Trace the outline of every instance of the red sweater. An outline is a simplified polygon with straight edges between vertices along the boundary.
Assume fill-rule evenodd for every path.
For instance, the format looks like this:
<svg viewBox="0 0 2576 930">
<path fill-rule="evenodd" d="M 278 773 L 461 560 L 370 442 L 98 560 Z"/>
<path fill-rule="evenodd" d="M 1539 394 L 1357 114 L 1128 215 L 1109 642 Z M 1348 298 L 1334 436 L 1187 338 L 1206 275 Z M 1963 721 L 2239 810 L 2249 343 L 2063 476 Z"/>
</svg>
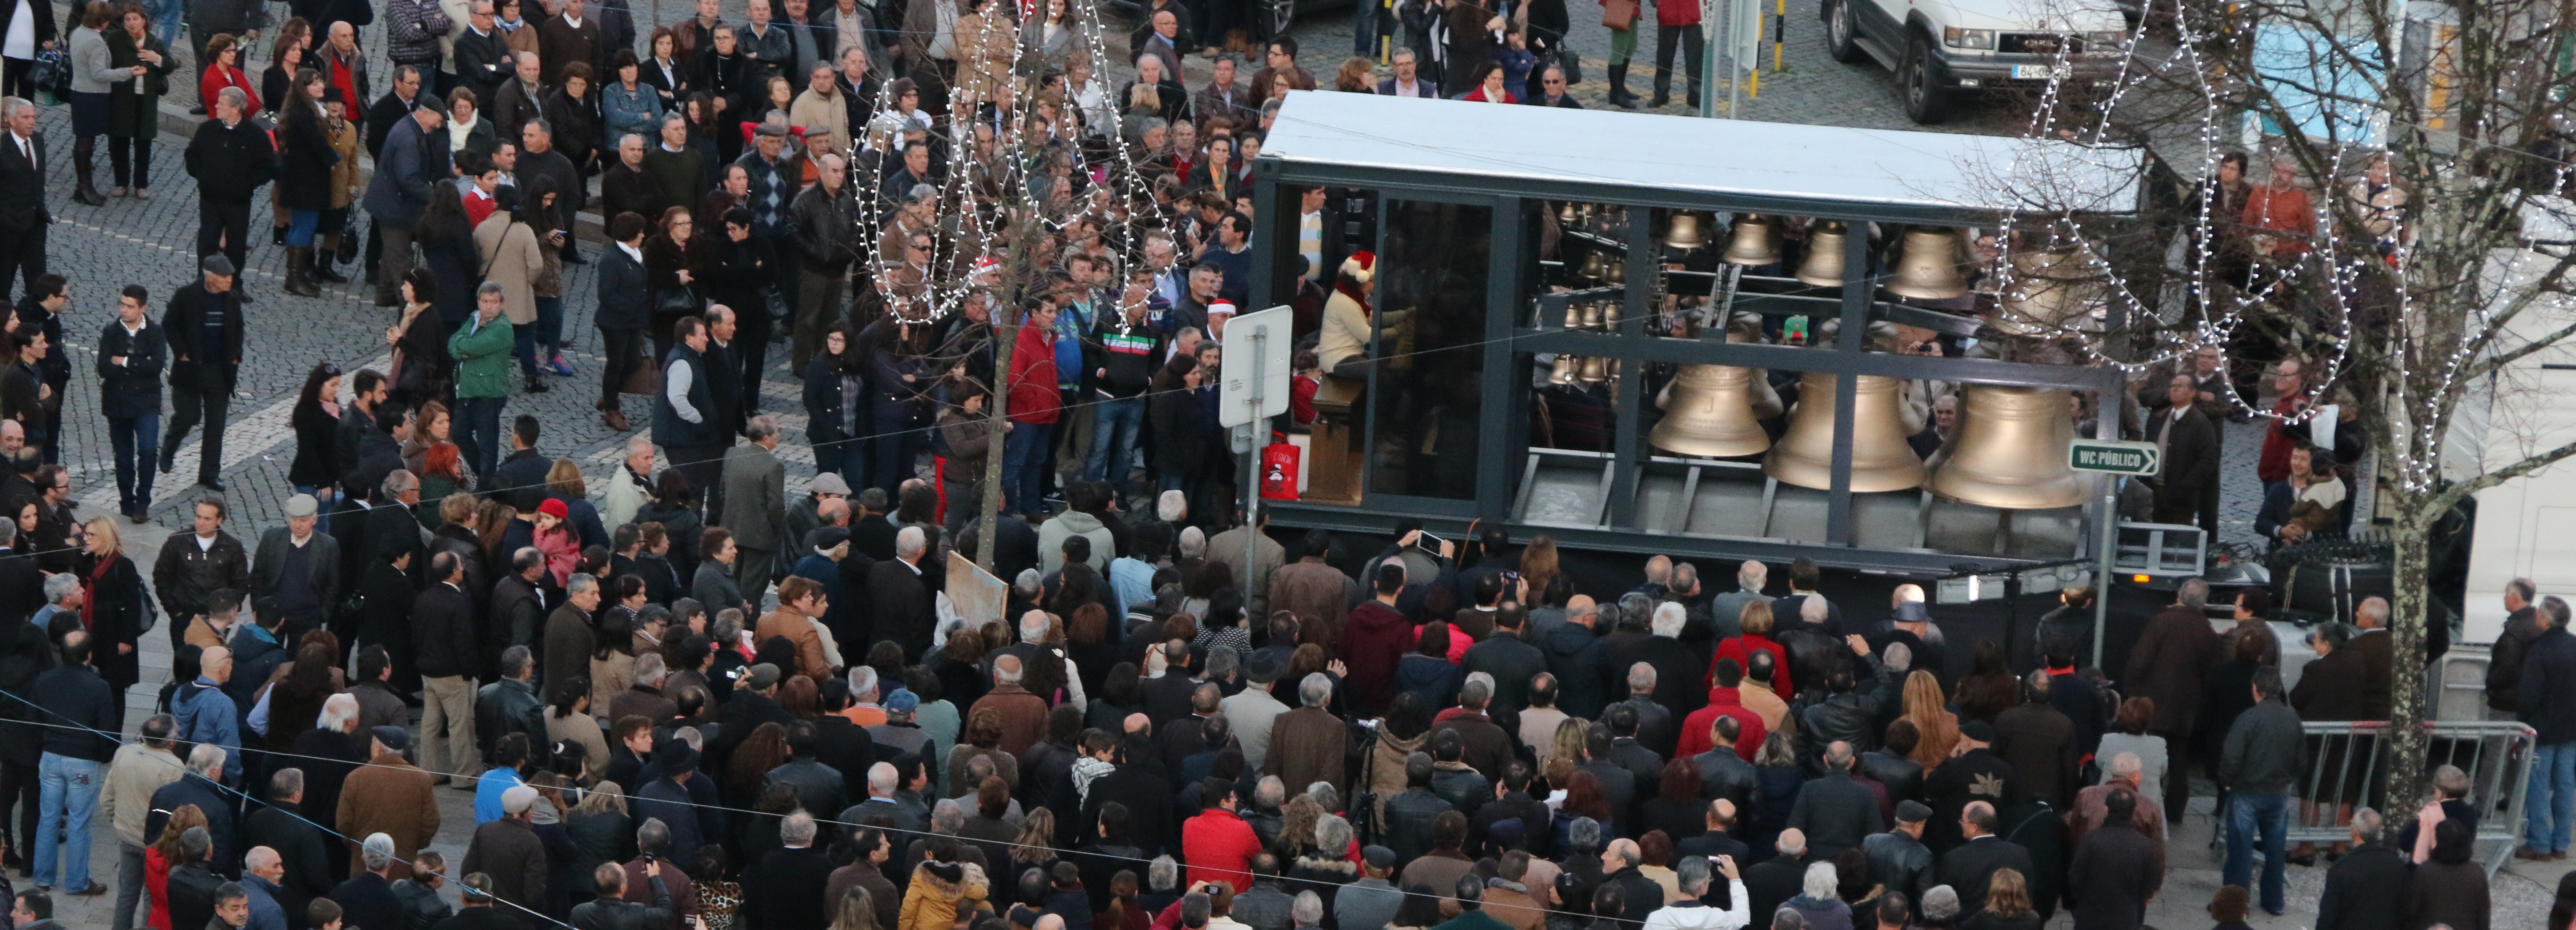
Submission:
<svg viewBox="0 0 2576 930">
<path fill-rule="evenodd" d="M 1187 887 L 1195 887 L 1207 881 L 1224 881 L 1240 892 L 1250 887 L 1251 877 L 1248 871 L 1251 860 L 1265 849 L 1251 826 L 1233 812 L 1220 807 L 1210 806 L 1183 823 L 1183 855 L 1188 864 L 1186 875 Z"/>
<path fill-rule="evenodd" d="M 1734 716 L 1742 728 L 1732 748 L 1748 763 L 1767 737 L 1767 729 L 1761 717 L 1740 704 L 1739 688 L 1712 687 L 1710 691 L 1708 705 L 1689 714 L 1683 722 L 1675 758 L 1689 758 L 1706 752 L 1714 747 L 1712 730 L 1719 716 Z"/>
<path fill-rule="evenodd" d="M 1412 651 L 1416 642 L 1410 622 L 1393 607 L 1373 599 L 1352 609 L 1347 616 L 1340 646 L 1348 671 L 1343 679 L 1353 687 L 1360 711 L 1372 714 L 1383 709 L 1392 696 L 1391 686 L 1397 665 L 1405 653 Z"/>
<path fill-rule="evenodd" d="M 1055 337 L 1051 330 L 1033 325 L 1026 325 L 1019 328 L 1013 352 L 1009 385 L 1008 419 L 1014 422 L 1035 425 L 1051 425 L 1059 421 L 1061 406 L 1054 348 Z"/>
<path fill-rule="evenodd" d="M 246 95 L 245 115 L 259 113 L 263 106 L 257 89 L 248 79 L 243 70 L 237 67 L 225 68 L 209 66 L 202 75 L 199 83 L 202 100 L 208 114 L 216 113 L 216 105 L 220 91 L 227 87 L 239 88 Z"/>
<path fill-rule="evenodd" d="M 1714 658 L 1732 658 L 1742 666 L 1749 668 L 1749 649 L 1758 649 L 1772 653 L 1775 659 L 1775 668 L 1772 680 L 1773 690 L 1785 701 L 1795 697 L 1790 673 L 1789 656 L 1784 646 L 1760 634 L 1744 633 L 1738 637 L 1722 640 Z"/>
</svg>

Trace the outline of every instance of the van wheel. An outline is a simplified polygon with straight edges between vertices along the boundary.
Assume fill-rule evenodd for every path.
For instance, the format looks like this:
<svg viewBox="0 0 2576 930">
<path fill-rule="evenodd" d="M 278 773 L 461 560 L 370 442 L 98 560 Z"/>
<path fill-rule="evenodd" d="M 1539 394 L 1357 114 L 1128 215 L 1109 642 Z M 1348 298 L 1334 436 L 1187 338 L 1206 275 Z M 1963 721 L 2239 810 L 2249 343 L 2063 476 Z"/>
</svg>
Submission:
<svg viewBox="0 0 2576 930">
<path fill-rule="evenodd" d="M 1910 40 L 1900 70 L 1900 79 L 1907 116 L 1918 125 L 1935 125 L 1947 118 L 1951 106 L 1950 93 L 1940 86 L 1937 70 L 1925 38 L 1918 34 Z"/>
<path fill-rule="evenodd" d="M 1860 61 L 1865 53 L 1858 47 L 1855 37 L 1856 32 L 1849 0 L 1827 0 L 1827 50 L 1834 60 L 1848 64 Z"/>
</svg>

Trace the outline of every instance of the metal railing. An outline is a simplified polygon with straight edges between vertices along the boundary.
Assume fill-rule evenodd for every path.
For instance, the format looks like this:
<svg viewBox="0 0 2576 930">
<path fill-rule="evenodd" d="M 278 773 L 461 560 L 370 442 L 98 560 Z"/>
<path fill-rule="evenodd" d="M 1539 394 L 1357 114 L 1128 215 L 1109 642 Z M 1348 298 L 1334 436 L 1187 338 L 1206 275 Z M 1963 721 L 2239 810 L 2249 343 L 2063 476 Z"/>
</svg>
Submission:
<svg viewBox="0 0 2576 930">
<path fill-rule="evenodd" d="M 2347 806 L 2373 806 L 2394 821 L 2401 811 L 2412 813 L 2424 800 L 2388 797 L 2386 779 L 2390 758 L 2387 722 L 2304 722 L 2309 766 L 2294 790 L 2299 802 L 2290 813 L 2287 842 L 2331 843 L 2349 840 Z M 2523 835 L 2528 773 L 2536 750 L 2536 734 L 2528 725 L 2513 721 L 2439 721 L 2425 725 L 2430 736 L 2426 772 L 2444 763 L 2457 766 L 2472 778 L 2468 800 L 2481 813 L 2472 840 L 2490 877 L 2508 861 Z"/>
</svg>

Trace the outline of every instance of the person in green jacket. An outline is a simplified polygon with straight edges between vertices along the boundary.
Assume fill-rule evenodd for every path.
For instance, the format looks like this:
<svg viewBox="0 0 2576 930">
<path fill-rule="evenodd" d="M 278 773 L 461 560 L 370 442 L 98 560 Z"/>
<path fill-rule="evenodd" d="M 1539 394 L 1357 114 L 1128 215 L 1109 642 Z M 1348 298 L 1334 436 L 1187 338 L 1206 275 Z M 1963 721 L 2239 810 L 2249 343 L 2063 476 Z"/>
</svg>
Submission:
<svg viewBox="0 0 2576 930">
<path fill-rule="evenodd" d="M 503 314 L 505 289 L 497 282 L 485 282 L 477 290 L 478 313 L 449 338 L 449 351 L 459 367 L 456 391 L 459 401 L 457 418 L 464 428 L 458 444 L 477 477 L 488 484 L 499 454 L 500 414 L 509 392 L 510 356 L 514 343 L 513 326 Z"/>
</svg>

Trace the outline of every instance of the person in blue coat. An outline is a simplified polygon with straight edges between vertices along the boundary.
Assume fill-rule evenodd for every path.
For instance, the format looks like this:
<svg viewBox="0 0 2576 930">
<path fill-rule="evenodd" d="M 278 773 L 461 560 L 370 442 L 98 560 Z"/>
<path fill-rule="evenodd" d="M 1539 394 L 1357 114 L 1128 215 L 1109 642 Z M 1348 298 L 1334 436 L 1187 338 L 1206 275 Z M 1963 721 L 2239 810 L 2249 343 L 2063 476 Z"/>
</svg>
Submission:
<svg viewBox="0 0 2576 930">
<path fill-rule="evenodd" d="M 238 783 L 242 772 L 240 727 L 243 711 L 224 688 L 231 676 L 234 664 L 232 651 L 221 646 L 203 649 L 200 658 L 200 675 L 173 691 L 169 709 L 176 721 L 175 737 L 184 744 L 216 746 L 226 751 L 222 776 L 227 783 Z"/>
<path fill-rule="evenodd" d="M 399 304 L 397 285 L 411 269 L 414 234 L 433 197 L 433 186 L 450 176 L 449 136 L 443 129 L 445 112 L 434 98 L 426 98 L 411 112 L 409 120 L 396 120 L 377 156 L 376 170 L 362 203 L 374 221 L 384 248 L 376 290 L 376 305 L 390 307 Z"/>
</svg>

